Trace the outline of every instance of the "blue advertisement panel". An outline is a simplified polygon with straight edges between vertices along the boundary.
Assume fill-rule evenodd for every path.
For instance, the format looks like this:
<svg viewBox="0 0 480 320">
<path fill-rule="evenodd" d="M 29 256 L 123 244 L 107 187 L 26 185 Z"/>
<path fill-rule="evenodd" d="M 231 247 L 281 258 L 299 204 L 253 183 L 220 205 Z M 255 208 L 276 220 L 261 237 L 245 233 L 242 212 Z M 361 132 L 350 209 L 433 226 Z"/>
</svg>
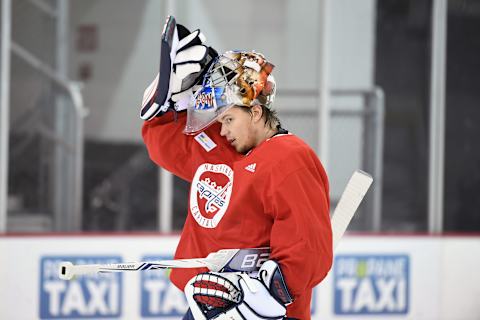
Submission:
<svg viewBox="0 0 480 320">
<path fill-rule="evenodd" d="M 141 316 L 145 318 L 153 317 L 157 318 L 170 317 L 182 317 L 188 309 L 187 302 L 183 292 L 178 289 L 170 282 L 169 275 L 169 270 L 150 270 L 148 271 L 141 272 L 140 293 L 141 291 Z M 142 257 L 142 261 L 168 260 L 173 258 L 170 256 L 149 255 Z"/>
<path fill-rule="evenodd" d="M 409 255 L 386 255 L 336 255 L 334 265 L 334 313 L 338 315 L 384 315 L 407 314 L 409 309 L 409 289 L 410 285 L 409 264 Z"/>
<path fill-rule="evenodd" d="M 60 280 L 58 276 L 58 268 L 61 261 L 69 261 L 75 264 L 95 264 L 120 263 L 122 259 L 118 256 L 42 256 L 40 262 L 40 313 L 39 315 L 41 319 L 66 319 L 71 318 L 82 319 L 116 318 L 121 317 L 122 278 L 120 273 L 116 273 L 82 276 L 70 281 Z"/>
</svg>

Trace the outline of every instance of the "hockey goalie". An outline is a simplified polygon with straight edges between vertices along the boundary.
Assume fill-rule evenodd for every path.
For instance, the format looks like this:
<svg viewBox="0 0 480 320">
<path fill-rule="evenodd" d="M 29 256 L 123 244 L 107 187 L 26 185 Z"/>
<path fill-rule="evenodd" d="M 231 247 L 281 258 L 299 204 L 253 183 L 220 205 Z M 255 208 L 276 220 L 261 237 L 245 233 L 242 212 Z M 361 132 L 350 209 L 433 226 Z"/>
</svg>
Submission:
<svg viewBox="0 0 480 320">
<path fill-rule="evenodd" d="M 203 257 L 220 249 L 270 247 L 270 254 L 266 261 L 244 259 L 244 263 L 258 263 L 261 269 L 248 273 L 226 270 L 222 272 L 210 272 L 206 269 L 174 269 L 170 277 L 172 282 L 185 293 L 190 308 L 183 319 L 310 319 L 310 305 L 312 289 L 325 278 L 332 264 L 332 234 L 329 213 L 329 187 L 326 173 L 314 151 L 298 137 L 282 127 L 274 107 L 276 84 L 273 74 L 274 66 L 264 55 L 254 51 L 229 51 L 219 55 L 215 50 L 205 44 L 205 38 L 199 30 L 191 32 L 169 16 L 162 35 L 159 74 L 145 90 L 140 115 L 144 122 L 142 135 L 150 156 L 155 163 L 191 184 L 188 213 L 175 255 L 176 259 Z"/>
</svg>

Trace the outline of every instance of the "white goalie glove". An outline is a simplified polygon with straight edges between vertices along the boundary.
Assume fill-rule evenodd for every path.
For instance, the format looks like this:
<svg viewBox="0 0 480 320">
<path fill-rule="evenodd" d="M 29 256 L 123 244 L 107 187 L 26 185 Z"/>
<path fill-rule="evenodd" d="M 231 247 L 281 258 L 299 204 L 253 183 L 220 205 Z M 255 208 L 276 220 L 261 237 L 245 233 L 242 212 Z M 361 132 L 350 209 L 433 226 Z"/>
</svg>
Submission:
<svg viewBox="0 0 480 320">
<path fill-rule="evenodd" d="M 177 111 L 185 110 L 190 99 L 193 93 L 195 83 L 202 77 L 204 71 L 212 60 L 218 55 L 214 49 L 205 45 L 206 38 L 198 29 L 192 32 L 180 24 L 176 24 L 175 18 L 169 16 L 165 25 L 162 33 L 160 55 L 160 70 L 153 82 L 145 89 L 142 102 L 142 106 L 140 116 L 143 120 L 149 120 L 156 116 L 166 112 L 169 108 L 173 108 Z"/>
<path fill-rule="evenodd" d="M 286 314 L 286 306 L 293 301 L 288 291 L 279 266 L 275 261 L 269 260 L 262 265 L 256 277 L 250 276 L 246 273 L 232 272 L 217 273 L 211 272 L 199 274 L 190 280 L 185 287 L 185 292 L 189 306 L 193 316 L 196 320 L 217 319 L 241 320 L 246 319 L 283 319 Z"/>
</svg>

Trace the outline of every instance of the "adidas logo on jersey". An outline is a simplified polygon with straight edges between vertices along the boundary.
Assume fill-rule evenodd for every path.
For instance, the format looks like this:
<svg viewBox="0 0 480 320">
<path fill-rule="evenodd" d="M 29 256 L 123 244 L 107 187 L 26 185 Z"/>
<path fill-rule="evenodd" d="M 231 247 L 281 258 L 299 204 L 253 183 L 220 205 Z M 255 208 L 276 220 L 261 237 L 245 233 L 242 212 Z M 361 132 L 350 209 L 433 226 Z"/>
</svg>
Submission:
<svg viewBox="0 0 480 320">
<path fill-rule="evenodd" d="M 246 166 L 245 169 L 250 172 L 254 173 L 255 172 L 256 164 L 257 163 L 253 163 L 251 164 Z"/>
</svg>

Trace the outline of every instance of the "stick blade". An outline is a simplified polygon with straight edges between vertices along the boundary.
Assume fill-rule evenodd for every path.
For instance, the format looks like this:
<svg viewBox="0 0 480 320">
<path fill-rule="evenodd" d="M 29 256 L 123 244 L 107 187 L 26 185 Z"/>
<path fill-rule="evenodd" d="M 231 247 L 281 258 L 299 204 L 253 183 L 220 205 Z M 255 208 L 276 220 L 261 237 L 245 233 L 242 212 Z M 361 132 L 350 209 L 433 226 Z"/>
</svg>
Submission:
<svg viewBox="0 0 480 320">
<path fill-rule="evenodd" d="M 356 170 L 350 179 L 336 207 L 331 219 L 333 242 L 333 249 L 335 249 L 346 230 L 351 220 L 371 185 L 373 181 L 372 176 L 365 172 L 360 170 Z"/>
</svg>

